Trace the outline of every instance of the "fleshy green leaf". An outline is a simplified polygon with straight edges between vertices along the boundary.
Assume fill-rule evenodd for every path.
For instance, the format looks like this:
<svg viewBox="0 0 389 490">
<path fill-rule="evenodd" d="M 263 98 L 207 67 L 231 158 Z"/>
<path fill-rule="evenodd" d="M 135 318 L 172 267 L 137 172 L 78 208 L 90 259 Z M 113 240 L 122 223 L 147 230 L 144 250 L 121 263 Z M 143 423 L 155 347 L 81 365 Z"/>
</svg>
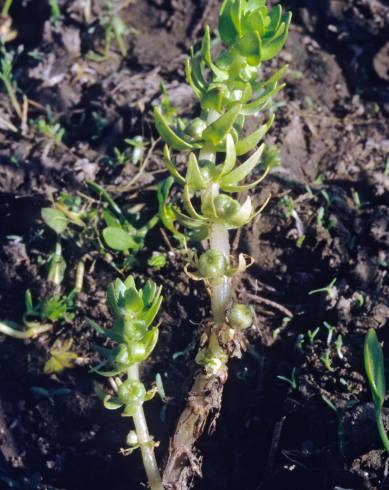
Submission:
<svg viewBox="0 0 389 490">
<path fill-rule="evenodd" d="M 262 56 L 262 60 L 265 61 L 269 60 L 273 58 L 278 54 L 285 44 L 287 40 L 288 36 L 288 29 L 291 21 L 292 15 L 289 11 L 285 16 L 284 27 L 282 33 L 278 36 L 267 43 L 263 43 Z"/>
<path fill-rule="evenodd" d="M 236 27 L 232 17 L 233 17 L 232 10 L 237 0 L 224 0 L 223 4 L 220 11 L 219 20 L 219 30 L 220 36 L 222 40 L 225 44 L 229 46 L 234 43 L 235 40 L 239 35 L 238 29 Z"/>
<path fill-rule="evenodd" d="M 198 191 L 202 190 L 206 188 L 206 183 L 201 173 L 198 163 L 197 159 L 194 153 L 190 153 L 189 157 L 186 177 L 184 183 L 189 187 L 190 191 Z"/>
<path fill-rule="evenodd" d="M 257 113 L 264 108 L 267 103 L 271 97 L 279 91 L 283 89 L 285 85 L 283 84 L 278 86 L 277 81 L 272 84 L 267 86 L 263 94 L 260 95 L 257 99 L 250 103 L 243 106 L 241 113 L 247 116 L 249 115 L 253 115 Z"/>
<path fill-rule="evenodd" d="M 142 316 L 142 318 L 148 328 L 151 325 L 159 311 L 161 304 L 163 299 L 161 295 L 162 288 L 160 287 L 157 292 L 151 306 L 150 307 Z"/>
<path fill-rule="evenodd" d="M 154 110 L 155 125 L 160 135 L 165 142 L 173 148 L 179 151 L 186 151 L 194 149 L 196 147 L 183 139 L 171 129 L 169 125 L 166 120 L 157 107 L 155 107 Z"/>
<path fill-rule="evenodd" d="M 264 150 L 265 146 L 263 143 L 254 154 L 250 157 L 242 164 L 223 177 L 221 181 L 223 185 L 227 186 L 230 185 L 235 185 L 248 176 L 256 166 L 260 164 L 261 160 L 261 156 Z"/>
<path fill-rule="evenodd" d="M 231 134 L 227 134 L 226 139 L 226 157 L 224 162 L 221 167 L 220 177 L 221 177 L 232 171 L 235 166 L 236 162 L 236 152 L 235 143 L 233 138 Z"/>
<path fill-rule="evenodd" d="M 258 32 L 249 32 L 236 43 L 236 48 L 239 53 L 246 58 L 248 63 L 253 66 L 259 65 L 262 55 L 262 44 L 261 39 Z"/>
<path fill-rule="evenodd" d="M 245 138 L 239 141 L 236 146 L 236 152 L 238 156 L 244 155 L 254 149 L 269 130 L 273 124 L 275 115 L 273 114 L 267 123 L 259 128 L 258 130 L 252 133 Z"/>
<path fill-rule="evenodd" d="M 374 329 L 370 329 L 366 336 L 364 348 L 364 355 L 365 369 L 371 391 L 372 391 L 373 398 L 375 405 L 381 408 L 384 402 L 386 393 L 385 373 L 383 352 L 376 333 Z"/>
<path fill-rule="evenodd" d="M 115 410 L 121 408 L 124 404 L 120 401 L 118 397 L 112 397 L 109 395 L 107 395 L 103 400 L 103 404 L 106 409 L 111 410 Z"/>
<path fill-rule="evenodd" d="M 53 208 L 43 208 L 41 211 L 41 216 L 46 225 L 55 231 L 59 235 L 64 232 L 67 227 L 69 223 L 68 219 L 65 214 L 61 211 Z"/>
<path fill-rule="evenodd" d="M 149 279 L 143 288 L 143 299 L 145 307 L 148 308 L 152 303 L 156 295 L 157 291 L 157 287 L 155 283 Z"/>
<path fill-rule="evenodd" d="M 124 295 L 124 304 L 127 311 L 131 311 L 135 313 L 139 313 L 143 308 L 143 301 L 141 296 L 136 289 L 131 287 L 132 288 L 127 289 Z"/>
<path fill-rule="evenodd" d="M 165 165 L 175 180 L 182 185 L 186 184 L 185 183 L 185 180 L 178 171 L 172 161 L 171 158 L 169 147 L 165 144 L 163 152 L 164 160 Z"/>
<path fill-rule="evenodd" d="M 106 208 L 103 212 L 103 218 L 105 222 L 105 224 L 109 227 L 115 227 L 120 228 L 121 226 L 120 220 L 109 210 L 107 209 Z"/>
<path fill-rule="evenodd" d="M 211 142 L 215 146 L 224 139 L 226 135 L 231 129 L 241 109 L 241 105 L 237 104 L 228 111 L 222 115 L 215 121 L 210 125 L 209 125 L 203 133 L 203 138 L 206 140 Z"/>
<path fill-rule="evenodd" d="M 115 227 L 107 227 L 102 232 L 104 239 L 107 245 L 114 250 L 121 251 L 125 252 L 131 249 L 137 249 L 138 245 L 133 238 L 124 229 Z"/>
</svg>

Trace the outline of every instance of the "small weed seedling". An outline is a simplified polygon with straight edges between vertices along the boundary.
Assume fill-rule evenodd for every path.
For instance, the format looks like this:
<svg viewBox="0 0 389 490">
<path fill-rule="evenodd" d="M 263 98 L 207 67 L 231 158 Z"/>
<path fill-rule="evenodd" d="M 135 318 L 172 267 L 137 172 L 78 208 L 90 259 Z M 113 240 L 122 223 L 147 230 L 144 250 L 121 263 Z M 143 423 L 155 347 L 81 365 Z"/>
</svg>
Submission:
<svg viewBox="0 0 389 490">
<path fill-rule="evenodd" d="M 296 390 L 297 388 L 296 369 L 296 367 L 295 366 L 292 370 L 290 378 L 283 376 L 280 375 L 276 377 L 278 379 L 285 382 L 289 384 L 293 390 Z"/>
<path fill-rule="evenodd" d="M 334 278 L 327 286 L 314 290 L 312 290 L 307 294 L 312 295 L 322 293 L 326 293 L 326 294 L 329 299 L 333 299 L 336 298 L 337 290 L 335 286 L 337 279 L 338 278 Z"/>
<path fill-rule="evenodd" d="M 122 416 L 132 417 L 135 430 L 130 431 L 127 438 L 129 449 L 125 452 L 132 452 L 135 448 L 140 448 L 145 469 L 151 490 L 163 490 L 161 479 L 154 453 L 155 443 L 149 432 L 143 408 L 144 402 L 150 400 L 156 393 L 156 389 L 147 391 L 139 376 L 139 364 L 147 359 L 153 351 L 158 339 L 158 327 L 151 327 L 162 303 L 161 289 L 151 281 L 147 281 L 143 289 L 137 289 L 133 277 L 129 276 L 124 283 L 119 279 L 109 285 L 107 292 L 107 299 L 109 307 L 114 319 L 114 326 L 110 329 L 104 329 L 89 319 L 90 325 L 107 338 L 113 340 L 116 346 L 111 349 L 98 348 L 99 352 L 105 357 L 105 361 L 94 371 L 103 376 L 112 378 L 112 385 L 116 387 L 116 394 L 112 396 L 108 395 L 104 397 L 104 406 L 109 410 L 123 409 Z M 113 369 L 106 371 L 101 371 L 102 367 L 107 364 Z"/>
<path fill-rule="evenodd" d="M 364 348 L 364 359 L 366 375 L 372 395 L 375 408 L 375 416 L 378 432 L 382 442 L 387 452 L 389 453 L 389 440 L 384 427 L 382 416 L 382 409 L 384 404 L 386 393 L 386 387 L 384 361 L 383 351 L 374 329 L 370 329 L 366 336 Z"/>
<path fill-rule="evenodd" d="M 12 106 L 15 112 L 20 119 L 22 119 L 22 110 L 19 102 L 17 96 L 17 92 L 18 88 L 13 75 L 13 70 L 17 55 L 19 54 L 23 48 L 21 48 L 16 52 L 11 51 L 7 51 L 3 43 L 0 48 L 0 53 L 1 57 L 0 64 L 0 79 L 3 83 L 7 94 L 10 100 Z"/>
</svg>

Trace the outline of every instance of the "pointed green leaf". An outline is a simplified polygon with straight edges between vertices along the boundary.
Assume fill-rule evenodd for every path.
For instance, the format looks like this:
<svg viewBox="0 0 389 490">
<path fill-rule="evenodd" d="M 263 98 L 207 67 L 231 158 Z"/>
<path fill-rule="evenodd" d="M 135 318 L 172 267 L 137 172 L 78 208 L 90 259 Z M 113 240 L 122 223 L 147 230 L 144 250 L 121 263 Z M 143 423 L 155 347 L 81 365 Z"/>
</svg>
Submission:
<svg viewBox="0 0 389 490">
<path fill-rule="evenodd" d="M 232 134 L 227 134 L 226 139 L 226 157 L 224 162 L 221 167 L 221 170 L 219 178 L 222 177 L 232 171 L 235 166 L 236 162 L 236 156 L 237 158 L 235 144 L 233 137 L 230 135 Z"/>
<path fill-rule="evenodd" d="M 103 404 L 106 409 L 111 410 L 115 410 L 121 408 L 124 404 L 116 397 L 112 397 L 109 395 L 107 395 L 103 400 Z"/>
<path fill-rule="evenodd" d="M 145 349 L 145 358 L 149 357 L 150 353 L 151 354 L 155 347 L 158 340 L 159 332 L 158 328 L 154 327 L 148 332 L 146 334 L 144 338 L 143 342 Z"/>
<path fill-rule="evenodd" d="M 163 160 L 165 165 L 175 180 L 182 185 L 186 184 L 185 183 L 185 180 L 177 170 L 171 159 L 171 156 L 169 148 L 166 144 L 163 151 L 164 160 Z"/>
<path fill-rule="evenodd" d="M 288 30 L 292 15 L 289 11 L 286 15 L 284 23 L 285 24 L 281 34 L 268 42 L 263 44 L 262 51 L 262 60 L 265 61 L 269 60 L 273 58 L 278 54 L 285 44 L 287 40 L 288 36 Z"/>
<path fill-rule="evenodd" d="M 162 288 L 163 287 L 159 287 L 154 299 L 149 309 L 142 315 L 142 319 L 145 323 L 148 328 L 153 322 L 158 313 L 162 303 L 163 299 L 162 294 L 161 296 Z"/>
<path fill-rule="evenodd" d="M 259 9 L 251 12 L 243 19 L 242 24 L 243 32 L 246 33 L 254 31 L 258 32 L 261 37 L 265 34 L 265 21 L 261 11 Z"/>
<path fill-rule="evenodd" d="M 241 113 L 247 116 L 251 115 L 255 115 L 257 113 L 261 110 L 263 110 L 270 98 L 285 87 L 285 84 L 279 85 L 275 82 L 270 85 L 265 89 L 264 93 L 259 96 L 256 100 L 248 104 L 247 104 L 242 107 Z"/>
<path fill-rule="evenodd" d="M 247 59 L 247 62 L 252 66 L 257 66 L 261 62 L 262 44 L 261 39 L 258 32 L 249 32 L 237 42 L 235 46 L 238 52 Z"/>
<path fill-rule="evenodd" d="M 185 180 L 185 185 L 189 187 L 190 191 L 198 191 L 202 190 L 206 188 L 206 183 L 201 173 L 198 163 L 197 159 L 194 153 L 190 153 L 189 158 L 187 172 Z"/>
<path fill-rule="evenodd" d="M 222 115 L 215 121 L 204 130 L 203 134 L 203 138 L 211 143 L 216 146 L 220 142 L 224 139 L 226 135 L 231 129 L 241 109 L 241 105 L 237 104 L 228 111 Z"/>
<path fill-rule="evenodd" d="M 279 28 L 279 27 L 281 23 L 282 13 L 282 9 L 281 5 L 275 5 L 271 10 L 268 15 L 269 20 L 270 20 L 265 36 L 270 38 L 274 36 Z"/>
<path fill-rule="evenodd" d="M 366 337 L 364 347 L 364 353 L 365 369 L 371 391 L 372 391 L 373 398 L 375 405 L 381 408 L 384 402 L 386 393 L 385 373 L 383 352 L 375 331 L 374 329 L 370 329 Z"/>
<path fill-rule="evenodd" d="M 257 165 L 259 165 L 261 161 L 261 156 L 264 150 L 265 146 L 263 143 L 254 154 L 250 157 L 242 164 L 233 170 L 228 174 L 221 179 L 221 185 L 226 186 L 235 185 L 249 175 Z"/>
<path fill-rule="evenodd" d="M 258 186 L 264 179 L 268 174 L 271 168 L 272 167 L 268 166 L 263 174 L 260 178 L 253 182 L 249 184 L 241 185 L 232 185 L 224 186 L 226 185 L 221 185 L 221 189 L 226 192 L 229 193 L 240 193 L 254 188 Z"/>
<path fill-rule="evenodd" d="M 237 29 L 233 20 L 232 10 L 235 0 L 224 0 L 223 4 L 220 11 L 219 18 L 219 25 L 218 27 L 221 39 L 228 47 L 233 44 L 235 40 L 239 35 L 238 29 Z"/>
<path fill-rule="evenodd" d="M 157 291 L 157 286 L 154 282 L 149 279 L 143 288 L 143 299 L 145 307 L 148 308 L 150 307 L 156 295 Z"/>
<path fill-rule="evenodd" d="M 288 70 L 289 66 L 288 64 L 285 64 L 278 70 L 267 80 L 263 83 L 263 87 L 265 87 L 279 81 L 281 79 L 285 76 Z"/>
<path fill-rule="evenodd" d="M 195 147 L 183 139 L 179 136 L 171 129 L 166 120 L 157 107 L 155 107 L 154 110 L 155 125 L 160 135 L 165 142 L 173 148 L 179 151 L 185 151 L 193 149 Z"/>
<path fill-rule="evenodd" d="M 121 226 L 120 220 L 108 209 L 105 209 L 103 212 L 103 218 L 107 227 L 115 227 L 120 228 Z"/>
<path fill-rule="evenodd" d="M 206 218 L 202 217 L 195 209 L 192 204 L 189 193 L 189 187 L 185 186 L 183 195 L 183 199 L 184 205 L 186 210 L 193 219 L 200 220 L 206 220 Z"/>
<path fill-rule="evenodd" d="M 191 87 L 196 96 L 200 99 L 202 98 L 203 88 L 199 86 L 198 81 L 198 80 L 193 78 L 192 75 L 192 68 L 190 58 L 187 58 L 186 62 L 185 63 L 185 73 L 187 81 Z"/>
<path fill-rule="evenodd" d="M 267 123 L 259 128 L 258 130 L 252 133 L 245 138 L 239 141 L 236 146 L 236 152 L 239 157 L 249 152 L 254 149 L 266 134 L 269 130 L 273 124 L 275 116 L 273 113 L 272 115 Z"/>
<path fill-rule="evenodd" d="M 204 222 L 199 220 L 196 220 L 188 216 L 183 213 L 177 208 L 175 208 L 176 217 L 178 222 L 185 227 L 193 229 L 197 229 L 202 227 L 204 226 Z"/>
</svg>

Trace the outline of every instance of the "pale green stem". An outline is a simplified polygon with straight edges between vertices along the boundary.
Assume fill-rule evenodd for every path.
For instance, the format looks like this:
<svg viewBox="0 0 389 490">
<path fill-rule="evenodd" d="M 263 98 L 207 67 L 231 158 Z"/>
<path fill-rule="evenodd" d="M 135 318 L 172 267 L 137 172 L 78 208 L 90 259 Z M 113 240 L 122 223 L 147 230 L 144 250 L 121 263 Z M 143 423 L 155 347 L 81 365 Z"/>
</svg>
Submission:
<svg viewBox="0 0 389 490">
<path fill-rule="evenodd" d="M 5 17 L 7 16 L 12 5 L 13 1 L 14 0 L 5 0 L 5 2 L 1 12 L 1 15 Z"/>
<path fill-rule="evenodd" d="M 37 324 L 34 326 L 28 326 L 26 330 L 21 330 L 19 326 L 16 323 L 8 321 L 0 321 L 0 333 L 17 339 L 24 340 L 35 337 L 40 334 L 48 331 L 53 328 L 53 324 Z"/>
<path fill-rule="evenodd" d="M 162 482 L 155 456 L 154 449 L 154 445 L 153 441 L 150 437 L 146 420 L 142 404 L 140 404 L 133 416 L 134 425 L 141 451 L 143 463 L 149 484 L 151 490 L 163 490 Z M 133 380 L 140 381 L 139 372 L 139 364 L 137 363 L 131 366 L 128 371 L 128 379 Z"/>
<path fill-rule="evenodd" d="M 231 295 L 231 280 L 225 276 L 222 283 L 211 288 L 211 296 L 212 310 L 215 326 L 222 324 L 224 320 L 225 314 Z M 229 263 L 230 251 L 229 234 L 225 225 L 221 224 L 211 224 L 209 243 L 210 249 L 223 253 Z M 202 160 L 208 160 L 212 162 L 216 162 L 216 152 L 214 147 L 206 145 L 200 152 L 199 159 Z M 207 118 L 207 125 L 212 123 L 221 115 L 216 111 L 210 111 Z"/>
<path fill-rule="evenodd" d="M 378 431 L 379 434 L 382 442 L 387 452 L 389 453 L 389 440 L 383 423 L 382 414 L 382 408 L 380 407 L 376 407 L 375 412 L 376 423 Z"/>
<path fill-rule="evenodd" d="M 215 325 L 219 325 L 223 323 L 226 311 L 231 295 L 231 279 L 225 276 L 221 284 L 212 287 L 211 296 L 212 309 Z M 212 224 L 210 232 L 210 247 L 212 250 L 216 250 L 224 254 L 229 262 L 230 250 L 229 235 L 226 226 L 222 224 Z"/>
</svg>

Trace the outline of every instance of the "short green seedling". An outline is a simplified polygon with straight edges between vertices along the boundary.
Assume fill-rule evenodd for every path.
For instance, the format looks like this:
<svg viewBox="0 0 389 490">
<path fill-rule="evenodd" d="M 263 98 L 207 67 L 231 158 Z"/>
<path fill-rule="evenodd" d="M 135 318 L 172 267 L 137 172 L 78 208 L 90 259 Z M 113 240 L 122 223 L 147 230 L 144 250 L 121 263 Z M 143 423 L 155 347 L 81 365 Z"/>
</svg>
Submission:
<svg viewBox="0 0 389 490">
<path fill-rule="evenodd" d="M 366 336 L 364 347 L 364 359 L 366 375 L 372 395 L 375 408 L 375 416 L 378 432 L 382 442 L 387 452 L 389 453 L 389 440 L 383 423 L 382 412 L 386 394 L 386 389 L 385 372 L 383 351 L 375 331 L 374 329 L 370 329 Z"/>
<path fill-rule="evenodd" d="M 139 370 L 139 365 L 149 357 L 154 349 L 158 339 L 158 327 L 152 325 L 157 315 L 162 302 L 161 290 L 153 281 L 147 281 L 142 289 L 137 288 L 133 277 L 129 276 L 123 283 L 119 278 L 108 286 L 107 299 L 109 307 L 114 319 L 114 326 L 109 329 L 104 329 L 89 319 L 90 325 L 107 338 L 112 340 L 116 345 L 112 349 L 98 348 L 99 352 L 104 356 L 105 361 L 93 371 L 103 376 L 112 378 L 113 384 L 116 388 L 115 396 L 107 395 L 104 399 L 104 406 L 109 410 L 123 409 L 122 415 L 133 419 L 135 430 L 130 431 L 127 438 L 128 452 L 140 447 L 149 485 L 152 490 L 163 490 L 161 479 L 154 453 L 155 443 L 149 433 L 143 408 L 144 402 L 150 400 L 156 393 L 155 389 L 147 391 L 140 379 Z M 100 370 L 107 364 L 111 366 L 111 370 L 105 371 Z"/>
</svg>

